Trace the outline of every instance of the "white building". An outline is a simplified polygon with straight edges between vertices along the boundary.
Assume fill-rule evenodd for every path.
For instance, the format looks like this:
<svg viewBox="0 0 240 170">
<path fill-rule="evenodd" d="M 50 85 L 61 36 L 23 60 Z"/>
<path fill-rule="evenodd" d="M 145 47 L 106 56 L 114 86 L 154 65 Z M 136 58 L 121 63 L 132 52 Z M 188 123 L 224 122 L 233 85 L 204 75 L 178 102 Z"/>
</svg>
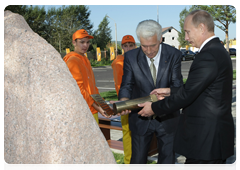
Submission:
<svg viewBox="0 0 240 170">
<path fill-rule="evenodd" d="M 171 27 L 164 27 L 166 28 L 162 28 L 162 38 L 164 43 L 169 45 L 172 46 L 173 46 L 178 49 L 180 44 L 178 40 L 178 32 L 175 28 Z"/>
</svg>

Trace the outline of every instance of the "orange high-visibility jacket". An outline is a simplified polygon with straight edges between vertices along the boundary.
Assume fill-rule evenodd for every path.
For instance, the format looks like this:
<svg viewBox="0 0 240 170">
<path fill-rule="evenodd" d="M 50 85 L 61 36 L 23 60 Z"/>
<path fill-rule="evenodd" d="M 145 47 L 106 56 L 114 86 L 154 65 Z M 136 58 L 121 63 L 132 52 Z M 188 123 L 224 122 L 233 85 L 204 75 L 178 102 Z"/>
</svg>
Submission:
<svg viewBox="0 0 240 170">
<path fill-rule="evenodd" d="M 73 77 L 76 81 L 84 98 L 86 101 L 93 115 L 94 114 L 98 112 L 96 111 L 92 105 L 94 102 L 93 98 L 89 95 L 95 94 L 99 94 L 99 92 L 97 88 L 95 83 L 95 79 L 90 62 L 85 56 L 81 56 L 81 55 L 75 52 L 71 52 L 67 54 L 63 59 L 66 63 Z"/>
<path fill-rule="evenodd" d="M 116 92 L 117 92 L 117 96 L 119 93 L 120 87 L 121 87 L 123 72 L 123 68 L 124 56 L 122 55 L 118 55 L 114 61 L 112 62 L 111 67 L 112 65 L 114 79 Z"/>
</svg>

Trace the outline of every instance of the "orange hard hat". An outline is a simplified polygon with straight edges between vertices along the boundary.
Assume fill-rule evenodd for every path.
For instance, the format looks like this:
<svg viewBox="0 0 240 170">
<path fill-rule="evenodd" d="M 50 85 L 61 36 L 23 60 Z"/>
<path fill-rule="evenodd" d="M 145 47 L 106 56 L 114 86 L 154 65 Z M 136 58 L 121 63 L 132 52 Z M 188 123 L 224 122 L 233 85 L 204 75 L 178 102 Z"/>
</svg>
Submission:
<svg viewBox="0 0 240 170">
<path fill-rule="evenodd" d="M 124 44 L 128 42 L 131 42 L 135 44 L 135 40 L 134 40 L 133 36 L 129 35 L 125 35 L 122 39 L 121 45 L 122 44 Z"/>
<path fill-rule="evenodd" d="M 73 40 L 80 39 L 87 37 L 87 38 L 91 39 L 95 38 L 93 36 L 89 35 L 87 31 L 83 29 L 79 29 L 81 30 L 77 30 L 73 35 L 72 38 Z"/>
</svg>

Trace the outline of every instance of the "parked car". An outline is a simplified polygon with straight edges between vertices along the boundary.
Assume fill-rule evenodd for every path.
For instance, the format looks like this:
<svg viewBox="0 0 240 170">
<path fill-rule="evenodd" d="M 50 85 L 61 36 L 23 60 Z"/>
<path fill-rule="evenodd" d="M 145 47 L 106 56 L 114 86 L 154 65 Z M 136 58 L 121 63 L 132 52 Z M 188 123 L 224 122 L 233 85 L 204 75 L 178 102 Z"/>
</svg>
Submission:
<svg viewBox="0 0 240 170">
<path fill-rule="evenodd" d="M 195 58 L 196 53 L 192 52 L 194 51 L 183 49 L 179 50 L 182 52 L 182 61 L 190 60 L 194 60 Z"/>
<path fill-rule="evenodd" d="M 229 48 L 229 52 L 230 56 L 232 55 L 236 56 L 236 49 L 234 48 Z"/>
</svg>

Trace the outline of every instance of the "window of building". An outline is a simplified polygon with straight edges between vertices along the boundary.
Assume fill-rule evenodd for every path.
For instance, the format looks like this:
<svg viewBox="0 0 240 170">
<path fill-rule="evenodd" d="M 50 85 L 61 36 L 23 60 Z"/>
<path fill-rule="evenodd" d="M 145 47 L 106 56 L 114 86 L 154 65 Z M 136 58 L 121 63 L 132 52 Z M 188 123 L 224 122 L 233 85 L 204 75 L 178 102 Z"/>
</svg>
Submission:
<svg viewBox="0 0 240 170">
<path fill-rule="evenodd" d="M 174 40 L 174 37 L 172 37 L 172 40 Z"/>
<path fill-rule="evenodd" d="M 165 37 L 162 37 L 162 42 L 165 42 Z"/>
<path fill-rule="evenodd" d="M 169 29 L 168 32 L 171 32 L 171 29 Z"/>
</svg>

